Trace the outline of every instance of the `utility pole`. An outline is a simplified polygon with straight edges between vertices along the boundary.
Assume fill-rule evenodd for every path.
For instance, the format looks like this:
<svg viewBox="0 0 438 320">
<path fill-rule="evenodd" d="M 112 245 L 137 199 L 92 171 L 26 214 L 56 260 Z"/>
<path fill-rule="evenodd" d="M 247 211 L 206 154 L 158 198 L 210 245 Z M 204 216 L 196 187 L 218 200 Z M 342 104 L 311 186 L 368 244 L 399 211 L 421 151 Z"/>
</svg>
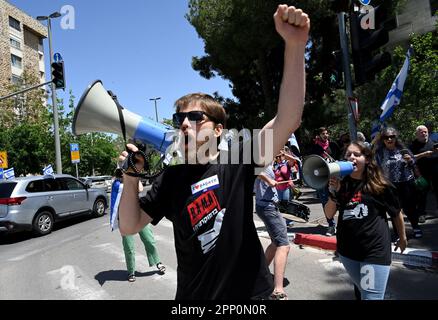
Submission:
<svg viewBox="0 0 438 320">
<path fill-rule="evenodd" d="M 56 161 L 56 170 L 57 174 L 62 174 L 61 150 L 60 146 L 59 125 L 58 107 L 57 106 L 56 89 L 55 84 L 52 82 L 51 86 L 52 96 L 53 111 L 54 123 L 55 149 Z M 57 18 L 61 16 L 60 12 L 55 12 L 47 16 L 38 16 L 36 19 L 40 21 L 47 20 L 48 34 L 49 45 L 50 59 L 50 69 L 54 61 L 53 60 L 52 37 L 51 34 L 51 18 Z"/>
<path fill-rule="evenodd" d="M 155 105 L 156 123 L 157 121 L 158 123 L 158 119 L 157 106 L 157 100 L 160 100 L 161 98 L 162 97 L 158 97 L 149 99 L 150 101 L 154 101 Z"/>
<path fill-rule="evenodd" d="M 352 81 L 350 65 L 348 43 L 348 38 L 346 32 L 345 19 L 346 15 L 345 12 L 341 12 L 337 13 L 338 19 L 341 49 L 343 65 L 345 80 L 347 100 L 348 121 L 349 125 L 350 141 L 357 141 L 357 130 L 355 121 L 354 116 L 351 109 L 350 104 L 349 98 L 353 98 Z"/>
</svg>

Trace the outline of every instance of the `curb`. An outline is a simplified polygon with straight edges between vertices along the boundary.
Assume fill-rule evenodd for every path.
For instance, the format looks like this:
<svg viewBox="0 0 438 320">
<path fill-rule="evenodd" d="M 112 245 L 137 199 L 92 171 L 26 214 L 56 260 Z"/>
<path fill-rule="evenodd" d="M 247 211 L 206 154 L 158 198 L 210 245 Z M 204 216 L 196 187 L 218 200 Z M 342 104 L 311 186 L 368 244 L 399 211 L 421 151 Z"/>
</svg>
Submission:
<svg viewBox="0 0 438 320">
<path fill-rule="evenodd" d="M 392 258 L 393 262 L 399 262 L 409 266 L 431 268 L 438 269 L 438 251 L 431 251 L 420 249 L 410 248 L 406 248 L 404 252 L 402 253 L 395 251 L 395 247 L 393 244 L 392 249 Z M 314 247 L 325 250 L 336 251 L 336 237 L 330 237 L 321 235 L 313 234 L 296 233 L 293 242 L 297 245 L 302 245 Z"/>
</svg>

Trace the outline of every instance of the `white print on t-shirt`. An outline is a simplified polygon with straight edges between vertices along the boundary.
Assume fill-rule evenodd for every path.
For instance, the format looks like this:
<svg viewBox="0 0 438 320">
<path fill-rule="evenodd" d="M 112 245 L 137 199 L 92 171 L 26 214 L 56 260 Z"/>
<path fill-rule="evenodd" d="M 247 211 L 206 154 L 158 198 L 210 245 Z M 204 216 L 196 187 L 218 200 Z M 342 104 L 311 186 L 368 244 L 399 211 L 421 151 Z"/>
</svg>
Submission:
<svg viewBox="0 0 438 320">
<path fill-rule="evenodd" d="M 219 235 L 221 228 L 224 215 L 226 209 L 222 209 L 217 215 L 215 219 L 215 222 L 213 228 L 198 236 L 198 239 L 201 243 L 201 247 L 203 251 L 204 255 L 210 251 L 215 247 L 216 241 Z"/>
<path fill-rule="evenodd" d="M 364 204 L 359 204 L 353 209 L 349 209 L 344 211 L 343 218 L 343 220 L 358 219 L 363 219 L 363 218 L 368 216 L 368 207 Z"/>
<path fill-rule="evenodd" d="M 205 191 L 212 190 L 219 187 L 219 180 L 217 175 L 210 177 L 203 180 L 192 185 L 191 188 L 192 194 L 194 195 L 202 191 Z"/>
</svg>

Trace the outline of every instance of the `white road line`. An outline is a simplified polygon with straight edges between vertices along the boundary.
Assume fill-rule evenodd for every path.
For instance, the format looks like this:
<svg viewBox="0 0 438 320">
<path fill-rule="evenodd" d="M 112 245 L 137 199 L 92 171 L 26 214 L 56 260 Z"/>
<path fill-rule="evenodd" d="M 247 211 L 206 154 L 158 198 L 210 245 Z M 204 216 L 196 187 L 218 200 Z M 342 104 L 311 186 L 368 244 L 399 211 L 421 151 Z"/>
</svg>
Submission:
<svg viewBox="0 0 438 320">
<path fill-rule="evenodd" d="M 74 240 L 80 239 L 83 236 L 79 235 L 77 235 L 72 237 L 61 240 L 63 241 L 58 242 L 55 244 L 47 246 L 44 246 L 44 248 L 34 250 L 19 256 L 17 256 L 13 258 L 8 259 L 8 261 L 14 262 L 22 260 L 26 258 L 40 253 L 44 251 L 48 251 L 53 248 L 57 247 L 67 242 Z"/>
</svg>

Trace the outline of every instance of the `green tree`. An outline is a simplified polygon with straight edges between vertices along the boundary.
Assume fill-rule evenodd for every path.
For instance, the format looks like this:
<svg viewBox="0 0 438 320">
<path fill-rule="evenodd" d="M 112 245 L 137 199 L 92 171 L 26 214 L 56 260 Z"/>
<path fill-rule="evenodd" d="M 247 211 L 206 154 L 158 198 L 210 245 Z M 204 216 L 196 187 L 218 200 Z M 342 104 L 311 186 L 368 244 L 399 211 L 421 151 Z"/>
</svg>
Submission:
<svg viewBox="0 0 438 320">
<path fill-rule="evenodd" d="M 396 127 L 400 132 L 403 139 L 407 142 L 411 141 L 414 137 L 415 128 L 419 125 L 429 122 L 434 123 L 438 123 L 438 30 L 421 35 L 413 35 L 408 43 L 412 45 L 414 52 L 411 58 L 410 67 L 407 79 L 405 83 L 400 105 L 396 107 L 394 113 L 387 121 L 387 125 Z M 393 64 L 382 72 L 378 78 L 373 82 L 363 86 L 357 90 L 357 94 L 360 98 L 360 102 L 362 118 L 360 128 L 369 134 L 371 129 L 371 123 L 380 117 L 381 111 L 380 106 L 384 99 L 400 69 L 404 62 L 407 49 L 407 44 L 395 48 L 393 52 Z"/>
</svg>

